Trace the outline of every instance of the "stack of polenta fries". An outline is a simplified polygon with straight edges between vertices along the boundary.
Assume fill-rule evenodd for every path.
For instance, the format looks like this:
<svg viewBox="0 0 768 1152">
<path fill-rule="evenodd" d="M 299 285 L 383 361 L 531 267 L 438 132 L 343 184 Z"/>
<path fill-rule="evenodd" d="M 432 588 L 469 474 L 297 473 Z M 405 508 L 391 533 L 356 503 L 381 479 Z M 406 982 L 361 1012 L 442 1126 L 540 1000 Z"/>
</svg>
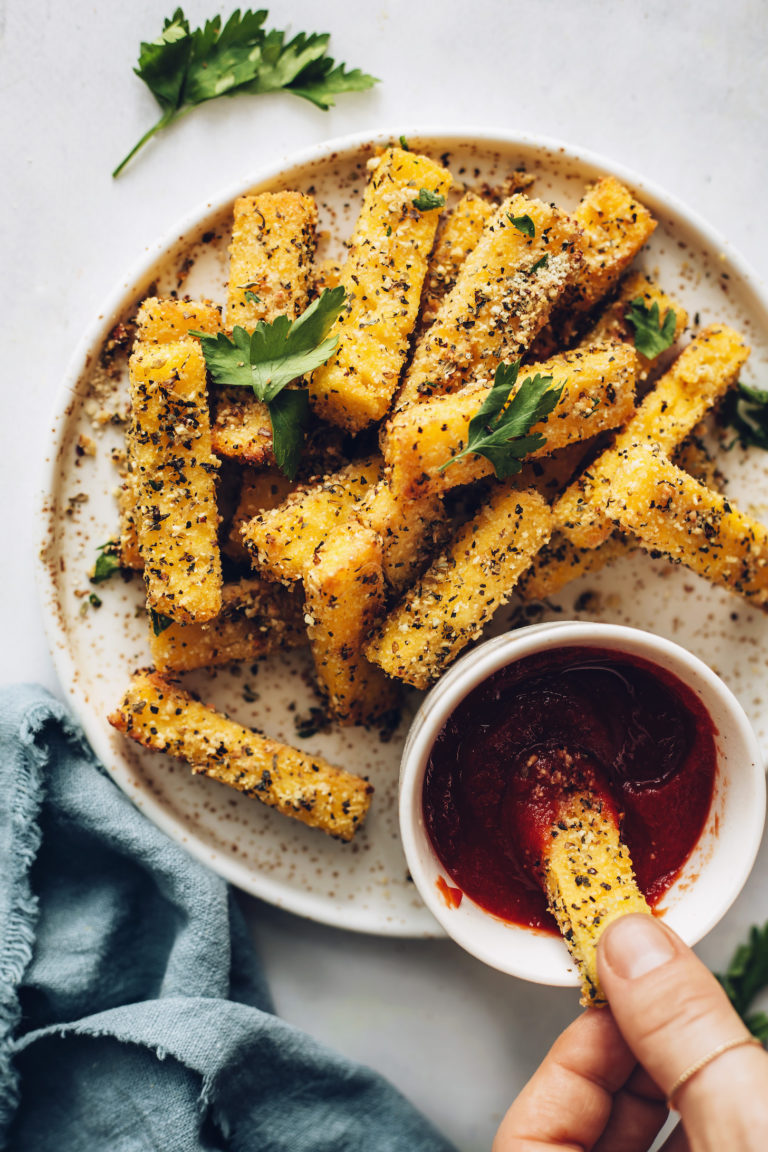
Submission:
<svg viewBox="0 0 768 1152">
<path fill-rule="evenodd" d="M 395 707 L 400 683 L 426 689 L 513 594 L 539 599 L 634 546 L 661 552 L 764 606 L 768 595 L 768 532 L 681 466 L 690 459 L 689 438 L 710 407 L 736 382 L 749 351 L 739 334 L 721 324 L 702 329 L 665 372 L 636 350 L 626 314 L 631 300 L 674 313 L 676 338 L 688 323 L 684 309 L 630 265 L 655 229 L 653 217 L 618 180 L 607 176 L 588 188 L 573 214 L 517 191 L 496 202 L 470 191 L 443 213 L 451 173 L 426 156 L 391 147 L 375 160 L 343 266 L 314 265 L 318 209 L 312 197 L 293 190 L 242 197 L 235 204 L 225 312 L 207 302 L 149 299 L 141 305 L 130 368 L 131 416 L 122 500 L 121 562 L 144 572 L 154 668 L 137 673 L 110 722 L 140 743 L 185 759 L 192 767 L 342 840 L 350 840 L 365 818 L 373 789 L 365 780 L 245 728 L 198 702 L 173 679 L 186 670 L 259 657 L 281 646 L 308 644 L 328 711 L 340 725 L 372 723 Z M 198 333 L 210 334 L 300 315 L 319 290 L 341 284 L 346 292 L 344 309 L 334 324 L 335 351 L 307 380 L 314 424 L 304 477 L 291 482 L 275 468 L 269 411 L 246 389 L 209 386 Z M 563 391 L 553 412 L 532 429 L 546 439 L 511 480 L 496 480 L 489 460 L 472 452 L 443 467 L 466 448 L 469 425 L 489 393 L 498 364 L 523 360 L 520 379 L 541 372 Z M 223 541 L 216 476 L 224 459 L 240 468 L 240 498 Z M 221 550 L 251 570 L 236 582 L 222 580 Z M 446 509 L 474 505 L 478 510 L 462 519 Z M 444 501 L 450 488 L 469 499 Z M 414 204 L 425 190 L 432 208 Z M 322 462 L 334 448 L 332 471 Z"/>
</svg>

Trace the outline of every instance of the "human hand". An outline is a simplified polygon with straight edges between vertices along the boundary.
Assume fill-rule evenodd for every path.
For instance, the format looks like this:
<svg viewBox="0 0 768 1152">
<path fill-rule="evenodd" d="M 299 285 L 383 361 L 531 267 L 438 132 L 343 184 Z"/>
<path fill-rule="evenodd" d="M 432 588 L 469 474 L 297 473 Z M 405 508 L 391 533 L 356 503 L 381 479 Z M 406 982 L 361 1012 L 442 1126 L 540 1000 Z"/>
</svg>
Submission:
<svg viewBox="0 0 768 1152">
<path fill-rule="evenodd" d="M 664 1145 L 664 1152 L 764 1152 L 768 1145 L 768 1057 L 758 1046 L 745 1042 L 713 1056 L 720 1047 L 750 1037 L 714 976 L 672 931 L 650 916 L 626 916 L 615 922 L 605 932 L 598 949 L 598 970 L 611 1009 L 589 1009 L 559 1037 L 542 1064 L 507 1113 L 494 1141 L 493 1152 L 647 1152 L 668 1114 L 666 1100 L 671 1092 L 683 1121 Z M 706 1063 L 676 1088 L 682 1076 L 704 1059 Z"/>
</svg>

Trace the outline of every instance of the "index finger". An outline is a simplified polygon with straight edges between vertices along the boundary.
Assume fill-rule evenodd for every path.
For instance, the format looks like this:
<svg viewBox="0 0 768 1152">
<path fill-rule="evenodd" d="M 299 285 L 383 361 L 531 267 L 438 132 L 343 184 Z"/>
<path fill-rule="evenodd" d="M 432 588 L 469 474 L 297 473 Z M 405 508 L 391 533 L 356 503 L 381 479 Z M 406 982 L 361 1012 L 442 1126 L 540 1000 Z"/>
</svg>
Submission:
<svg viewBox="0 0 768 1152">
<path fill-rule="evenodd" d="M 608 1009 L 589 1009 L 561 1034 L 534 1075 L 509 1109 L 498 1131 L 492 1152 L 553 1152 L 591 1149 L 603 1134 L 611 1118 L 616 1096 L 627 1083 L 636 1067 L 636 1059 L 623 1039 Z M 637 1096 L 622 1124 L 625 1149 L 644 1149 L 667 1117 L 664 1102 L 645 1099 Z"/>
</svg>

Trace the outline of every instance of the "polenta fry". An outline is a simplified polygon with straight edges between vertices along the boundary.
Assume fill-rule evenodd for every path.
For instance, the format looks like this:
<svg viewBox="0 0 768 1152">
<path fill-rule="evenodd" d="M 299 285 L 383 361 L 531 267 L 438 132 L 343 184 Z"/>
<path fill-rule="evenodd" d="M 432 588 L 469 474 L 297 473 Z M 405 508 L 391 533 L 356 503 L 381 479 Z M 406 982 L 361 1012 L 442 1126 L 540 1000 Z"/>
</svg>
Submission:
<svg viewBox="0 0 768 1152">
<path fill-rule="evenodd" d="M 253 797 L 285 814 L 347 842 L 352 839 L 366 816 L 373 788 L 367 781 L 330 764 L 322 758 L 311 756 L 242 726 L 190 696 L 173 681 L 149 670 L 135 673 L 120 705 L 109 717 L 110 724 L 146 748 L 163 752 L 187 762 L 194 773 L 208 776 Z"/>
</svg>

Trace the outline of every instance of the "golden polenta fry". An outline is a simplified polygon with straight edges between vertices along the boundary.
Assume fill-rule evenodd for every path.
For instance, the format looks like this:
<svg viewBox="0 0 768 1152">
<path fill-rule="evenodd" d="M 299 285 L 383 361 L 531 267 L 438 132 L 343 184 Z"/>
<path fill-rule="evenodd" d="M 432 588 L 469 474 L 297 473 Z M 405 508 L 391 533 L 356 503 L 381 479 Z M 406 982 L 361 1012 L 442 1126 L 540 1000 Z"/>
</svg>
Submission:
<svg viewBox="0 0 768 1152">
<path fill-rule="evenodd" d="M 370 489 L 380 480 L 383 472 L 383 461 L 375 457 L 353 463 L 313 485 L 299 488 L 277 507 L 258 514 L 244 528 L 242 534 L 243 541 L 258 572 L 270 578 L 288 583 L 301 579 L 316 550 L 336 526 L 345 522 Z"/>
<path fill-rule="evenodd" d="M 154 666 L 161 672 L 177 672 L 225 664 L 235 661 L 253 661 L 270 652 L 307 643 L 301 599 L 285 588 L 272 582 L 249 578 L 230 584 L 223 584 L 221 612 L 209 622 L 186 624 L 173 622 L 157 633 L 150 623 L 149 644 Z"/>
<path fill-rule="evenodd" d="M 446 551 L 429 568 L 377 630 L 365 653 L 389 675 L 418 688 L 427 688 L 469 642 L 477 638 L 498 607 L 510 599 L 517 580 L 550 534 L 552 517 L 548 505 L 537 492 L 517 492 L 504 485 L 497 485 L 488 502 L 477 515 L 461 528 Z"/>
<path fill-rule="evenodd" d="M 396 402 L 399 407 L 452 391 L 478 378 L 489 382 L 499 361 L 516 359 L 528 349 L 562 293 L 575 276 L 580 258 L 577 251 L 578 229 L 571 219 L 552 205 L 517 194 L 504 201 L 488 222 L 478 242 L 461 266 L 454 287 L 442 301 L 433 322 L 417 342 L 414 355 Z"/>
<path fill-rule="evenodd" d="M 366 496 L 355 512 L 355 516 L 362 524 L 370 526 L 381 538 L 383 572 L 389 588 L 398 594 L 414 581 L 424 568 L 437 543 L 443 538 L 446 530 L 446 515 L 441 498 L 433 494 L 411 498 L 393 487 L 390 477 L 385 476 Z"/>
<path fill-rule="evenodd" d="M 569 296 L 569 306 L 578 311 L 589 310 L 609 293 L 656 228 L 656 222 L 650 213 L 627 188 L 611 175 L 600 179 L 587 190 L 575 212 L 575 219 L 583 234 L 584 265 Z"/>
<path fill-rule="evenodd" d="M 189 338 L 175 343 L 138 345 L 130 360 L 131 419 L 129 432 L 136 493 L 136 522 L 149 608 L 179 622 L 203 622 L 217 616 L 221 608 L 221 576 L 215 482 L 218 464 L 211 450 L 205 364 L 199 344 Z"/>
<path fill-rule="evenodd" d="M 316 245 L 317 207 L 313 197 L 294 191 L 280 191 L 240 197 L 235 200 L 225 318 L 229 328 L 238 325 L 251 332 L 261 320 L 274 320 L 278 315 L 298 316 L 306 307 L 313 276 L 312 264 Z"/>
<path fill-rule="evenodd" d="M 170 298 L 149 297 L 143 301 L 137 314 L 137 327 L 136 338 L 137 342 L 145 345 L 174 343 L 188 337 L 191 331 L 201 331 L 208 335 L 214 335 L 223 328 L 220 308 L 206 301 L 186 301 Z"/>
<path fill-rule="evenodd" d="M 558 806 L 557 818 L 543 847 L 543 876 L 548 903 L 582 978 L 582 1005 L 597 1006 L 606 1002 L 597 976 L 597 944 L 605 928 L 618 917 L 630 913 L 650 913 L 650 909 L 636 882 L 629 853 L 621 841 L 614 815 L 605 802 L 591 791 L 575 791 L 563 797 Z"/>
<path fill-rule="evenodd" d="M 330 711 L 340 725 L 362 724 L 371 722 L 397 706 L 398 688 L 379 668 L 369 663 L 362 652 L 373 627 L 384 612 L 386 588 L 382 567 L 382 546 L 380 537 L 371 529 L 352 521 L 338 527 L 317 550 L 304 575 L 307 629 L 319 685 L 328 702 Z"/>
<path fill-rule="evenodd" d="M 383 445 L 385 458 L 392 471 L 393 488 L 412 497 L 429 492 L 436 493 L 492 475 L 493 466 L 489 460 L 475 453 L 470 453 L 446 467 L 441 467 L 466 447 L 470 422 L 478 413 L 490 389 L 482 384 L 402 408 L 387 423 Z M 553 376 L 552 388 L 563 387 L 560 400 L 552 413 L 531 428 L 529 434 L 542 433 L 547 440 L 531 457 L 544 456 L 575 441 L 588 439 L 602 431 L 620 426 L 627 421 L 634 410 L 635 352 L 628 345 L 616 343 L 588 350 L 575 350 L 520 370 L 517 387 L 528 377 L 540 373 Z"/>
<path fill-rule="evenodd" d="M 251 558 L 242 540 L 242 530 L 258 513 L 278 507 L 298 486 L 296 482 L 291 480 L 276 468 L 260 471 L 246 467 L 242 472 L 241 488 L 237 505 L 231 524 L 228 537 L 223 549 L 233 559 L 248 562 Z"/>
<path fill-rule="evenodd" d="M 252 332 L 259 321 L 273 322 L 280 314 L 296 318 L 307 307 L 312 279 L 312 262 L 316 244 L 317 207 L 313 198 L 298 192 L 286 191 L 241 197 L 235 200 L 226 311 L 227 324 L 230 328 L 238 325 Z M 254 466 L 272 462 L 272 426 L 267 406 L 245 387 L 216 389 L 216 413 L 212 431 L 214 451 L 218 456 L 237 459 Z"/>
<path fill-rule="evenodd" d="M 655 445 L 666 454 L 670 454 L 686 439 L 707 412 L 736 382 L 750 350 L 741 335 L 725 325 L 712 325 L 700 330 L 644 399 L 611 448 L 601 454 L 563 494 L 555 506 L 556 525 L 580 548 L 598 547 L 613 530 L 611 520 L 605 513 L 604 506 L 609 499 L 615 470 L 619 465 L 622 453 L 636 443 Z"/>
<path fill-rule="evenodd" d="M 108 719 L 114 727 L 145 747 L 187 761 L 194 773 L 208 776 L 257 799 L 285 814 L 342 840 L 350 841 L 366 816 L 373 788 L 367 781 L 335 767 L 322 758 L 309 755 L 242 726 L 193 698 L 173 681 L 149 670 L 135 673 L 121 703 Z"/>
<path fill-rule="evenodd" d="M 456 206 L 447 214 L 428 265 L 419 320 L 419 329 L 424 330 L 434 320 L 442 300 L 453 287 L 464 262 L 479 240 L 486 224 L 496 210 L 496 205 L 471 191 L 465 194 Z"/>
<path fill-rule="evenodd" d="M 734 507 L 726 497 L 707 488 L 670 462 L 666 457 L 646 446 L 637 445 L 623 455 L 613 475 L 612 494 L 607 511 L 620 527 L 632 533 L 647 550 L 661 552 L 712 582 L 739 594 L 763 609 L 768 602 L 768 528 Z"/>
<path fill-rule="evenodd" d="M 188 338 L 191 331 L 199 330 L 212 336 L 221 329 L 221 316 L 219 308 L 205 301 L 183 301 L 171 298 L 149 297 L 142 302 L 136 317 L 136 343 L 145 346 L 170 344 Z M 137 570 L 143 569 L 143 561 L 140 553 L 136 520 L 137 494 L 130 430 L 126 434 L 126 468 L 121 477 L 122 484 L 118 499 L 120 518 L 119 552 L 121 566 Z"/>
<path fill-rule="evenodd" d="M 416 322 L 427 262 L 434 240 L 440 210 L 451 183 L 450 173 L 427 157 L 392 147 L 382 155 L 371 175 L 341 274 L 341 284 L 346 290 L 345 307 L 328 334 L 339 342 L 331 358 L 312 373 L 309 398 L 318 415 L 353 432 L 381 419 L 388 410 L 408 352 L 408 339 Z"/>
<path fill-rule="evenodd" d="M 549 541 L 541 550 L 530 567 L 520 579 L 515 592 L 524 600 L 544 600 L 556 594 L 569 583 L 588 573 L 595 572 L 637 548 L 637 541 L 615 532 L 611 533 L 601 545 L 593 549 L 580 549 L 559 532 L 553 532 Z"/>
</svg>

